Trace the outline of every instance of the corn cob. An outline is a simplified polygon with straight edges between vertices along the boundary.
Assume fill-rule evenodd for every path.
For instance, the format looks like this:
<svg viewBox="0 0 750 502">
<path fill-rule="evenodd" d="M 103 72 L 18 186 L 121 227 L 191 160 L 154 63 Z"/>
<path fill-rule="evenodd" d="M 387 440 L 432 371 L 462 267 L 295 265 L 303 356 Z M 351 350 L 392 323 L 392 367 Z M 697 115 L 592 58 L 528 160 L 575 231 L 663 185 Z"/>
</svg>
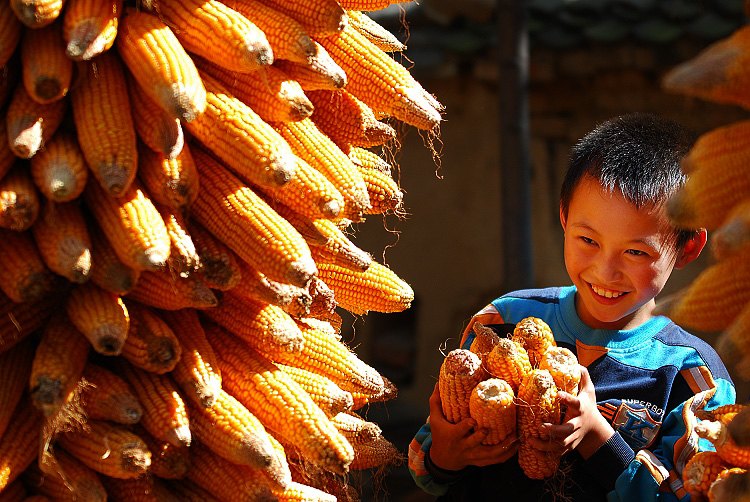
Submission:
<svg viewBox="0 0 750 502">
<path fill-rule="evenodd" d="M 123 0 L 108 0 L 103 2 L 86 0 L 66 0 L 66 7 L 63 19 L 63 37 L 66 44 L 66 53 L 69 58 L 76 61 L 89 60 L 111 48 L 114 44 L 123 4 Z"/>
<path fill-rule="evenodd" d="M 336 0 L 314 0 L 301 4 L 292 0 L 263 0 L 263 3 L 272 7 L 284 13 L 298 21 L 310 35 L 315 36 L 333 34 L 339 33 L 348 23 L 348 19 L 344 11 Z"/>
<path fill-rule="evenodd" d="M 112 502 L 178 502 L 177 498 L 173 496 L 164 483 L 158 478 L 154 476 L 144 476 L 139 478 L 127 479 L 121 479 L 109 477 L 104 477 L 104 484 L 107 490 L 108 500 Z"/>
<path fill-rule="evenodd" d="M 338 316 L 335 312 L 337 305 L 335 301 L 333 290 L 328 287 L 324 282 L 317 277 L 313 277 L 309 283 L 307 289 L 312 299 L 309 307 L 305 307 L 304 311 L 284 309 L 294 317 L 300 318 L 306 316 L 313 318 L 328 319 L 334 316 Z"/>
<path fill-rule="evenodd" d="M 438 126 L 441 120 L 440 112 L 427 97 L 427 93 L 405 68 L 371 42 L 354 28 L 350 26 L 344 29 L 338 37 L 331 37 L 318 40 L 348 76 L 347 91 L 368 105 L 374 112 L 393 116 L 397 119 L 421 129 L 430 130 Z"/>
<path fill-rule="evenodd" d="M 21 72 L 20 63 L 15 56 L 5 63 L 3 71 L 0 75 L 0 105 L 5 106 L 20 80 L 21 76 Z"/>
<path fill-rule="evenodd" d="M 304 119 L 296 122 L 280 123 L 273 124 L 275 128 L 290 145 L 294 153 L 328 178 L 344 198 L 347 211 L 359 212 L 370 208 L 370 203 L 366 185 L 358 169 L 356 169 L 348 158 L 324 132 L 320 130 L 312 120 Z"/>
<path fill-rule="evenodd" d="M 204 408 L 190 404 L 191 424 L 197 440 L 208 448 L 215 454 L 239 465 L 249 465 L 262 469 L 275 479 L 290 477 L 288 470 L 285 472 L 269 439 L 265 427 L 253 413 L 226 391 L 221 389 L 213 406 Z"/>
<path fill-rule="evenodd" d="M 46 104 L 39 104 L 31 98 L 23 85 L 19 83 L 15 88 L 9 104 L 6 110 L 6 126 L 8 141 L 11 149 L 17 157 L 28 159 L 34 156 L 52 137 L 60 125 L 66 112 L 67 100 L 59 100 Z"/>
<path fill-rule="evenodd" d="M 712 264 L 702 271 L 698 276 L 688 287 L 677 294 L 668 307 L 670 316 L 676 323 L 695 329 L 705 331 L 720 331 L 728 328 L 750 299 L 750 291 L 746 286 L 747 282 L 750 277 L 750 268 L 747 263 L 748 252 L 741 252 L 722 261 Z"/>
<path fill-rule="evenodd" d="M 310 315 L 314 301 L 310 288 L 316 281 L 315 277 L 311 278 L 307 288 L 300 287 L 271 280 L 258 271 L 243 262 L 240 266 L 243 281 L 232 289 L 232 294 L 239 298 L 279 307 L 290 316 L 297 318 Z"/>
<path fill-rule="evenodd" d="M 9 3 L 3 3 L 0 7 L 0 67 L 4 67 L 13 55 L 20 40 L 23 28 L 22 24 L 11 8 Z"/>
<path fill-rule="evenodd" d="M 405 50 L 406 46 L 394 35 L 388 30 L 364 13 L 358 10 L 380 10 L 378 9 L 349 7 L 345 7 L 349 20 L 351 26 L 358 31 L 376 46 L 385 52 L 399 52 Z M 382 3 L 388 0 L 383 0 Z"/>
<path fill-rule="evenodd" d="M 101 232 L 93 232 L 90 236 L 92 240 L 93 249 L 92 252 L 92 266 L 90 274 L 91 282 L 103 289 L 119 295 L 125 295 L 134 287 L 140 275 L 140 271 L 134 269 L 126 265 L 120 261 L 111 245 Z"/>
<path fill-rule="evenodd" d="M 691 59 L 682 63 L 671 70 L 662 78 L 662 86 L 668 91 L 703 99 L 718 103 L 734 104 L 748 107 L 746 87 L 750 75 L 746 71 L 747 45 L 750 41 L 750 28 L 743 27 L 736 30 L 729 36 L 712 43 Z"/>
<path fill-rule="evenodd" d="M 79 144 L 88 165 L 94 176 L 107 193 L 116 197 L 125 196 L 135 176 L 138 162 L 135 126 L 130 112 L 131 106 L 126 85 L 125 71 L 119 58 L 113 52 L 107 52 L 98 57 L 92 62 L 81 63 L 81 71 L 84 75 L 71 93 L 72 108 Z"/>
<path fill-rule="evenodd" d="M 197 196 L 199 185 L 198 173 L 190 149 L 185 145 L 173 159 L 164 154 L 152 151 L 147 148 L 139 147 L 139 166 L 138 175 L 148 192 L 156 202 L 174 210 L 187 210 Z"/>
<path fill-rule="evenodd" d="M 374 11 L 384 9 L 389 6 L 395 4 L 407 3 L 411 0 L 339 0 L 339 3 L 344 9 L 351 10 Z"/>
<path fill-rule="evenodd" d="M 261 29 L 239 12 L 216 0 L 159 0 L 156 5 L 157 12 L 167 25 L 178 27 L 175 31 L 175 35 L 187 51 L 212 60 L 216 64 L 229 70 L 248 74 L 270 64 L 274 61 L 274 54 L 265 33 Z"/>
<path fill-rule="evenodd" d="M 368 421 L 355 413 L 343 412 L 339 412 L 330 418 L 331 422 L 352 445 L 364 443 L 368 442 L 382 435 L 382 430 L 376 423 Z"/>
<path fill-rule="evenodd" d="M 178 447 L 191 445 L 191 425 L 188 419 L 187 406 L 174 383 L 168 375 L 158 375 L 123 362 L 117 365 L 118 372 L 130 385 L 142 406 L 143 411 L 140 423 L 146 431 L 155 438 L 169 443 Z"/>
<path fill-rule="evenodd" d="M 358 147 L 352 147 L 347 154 L 354 164 L 361 168 L 366 169 L 379 171 L 389 175 L 391 175 L 392 169 L 391 165 L 375 153 L 371 151 Z"/>
<path fill-rule="evenodd" d="M 187 222 L 180 211 L 164 206 L 159 206 L 158 209 L 166 226 L 171 242 L 170 256 L 167 263 L 170 272 L 184 278 L 193 274 L 201 268 L 200 258 L 190 235 L 187 229 Z"/>
<path fill-rule="evenodd" d="M 342 389 L 328 378 L 308 370 L 282 364 L 276 364 L 282 370 L 304 390 L 308 393 L 314 403 L 330 417 L 336 416 L 338 413 L 351 410 L 353 405 L 353 399 L 352 394 Z"/>
<path fill-rule="evenodd" d="M 148 149 L 160 154 L 170 160 L 175 159 L 181 152 L 184 147 L 185 141 L 184 131 L 179 119 L 173 117 L 154 102 L 130 76 L 129 79 L 129 94 L 133 109 L 133 119 L 137 136 L 148 148 L 139 148 L 139 176 L 141 173 L 144 150 Z"/>
<path fill-rule="evenodd" d="M 326 49 L 317 42 L 314 42 L 315 50 L 315 54 L 307 58 L 305 63 L 281 60 L 276 61 L 274 65 L 282 71 L 290 78 L 298 82 L 304 91 L 317 90 L 333 90 L 340 89 L 346 86 L 348 82 L 348 78 L 345 72 L 331 57 Z"/>
<path fill-rule="evenodd" d="M 292 180 L 296 167 L 296 161 L 288 145 L 272 127 L 266 123 L 248 106 L 230 93 L 228 89 L 217 80 L 205 73 L 200 73 L 207 90 L 207 106 L 205 112 L 195 120 L 187 125 L 188 130 L 204 146 L 222 160 L 242 178 L 261 186 L 280 186 Z"/>
<path fill-rule="evenodd" d="M 325 468 L 338 473 L 344 473 L 354 456 L 351 446 L 332 425 L 322 411 L 298 385 L 273 363 L 243 343 L 225 334 L 212 337 L 213 344 L 221 364 L 223 383 L 229 391 L 255 415 L 261 420 L 265 427 L 297 448 L 306 457 Z"/>
<path fill-rule="evenodd" d="M 133 365 L 143 370 L 157 374 L 162 374 L 172 371 L 181 358 L 182 348 L 175 334 L 167 323 L 154 311 L 129 301 L 126 305 L 131 318 L 130 327 L 121 355 Z"/>
<path fill-rule="evenodd" d="M 519 463 L 525 475 L 532 479 L 544 479 L 552 476 L 558 468 L 560 457 L 552 453 L 544 452 L 534 449 L 528 442 L 529 438 L 549 439 L 540 433 L 542 423 L 551 423 L 556 424 L 560 422 L 560 406 L 557 400 L 557 390 L 552 377 L 547 370 L 533 369 L 520 386 L 518 394 L 518 433 L 520 441 L 518 456 Z"/>
<path fill-rule="evenodd" d="M 190 309 L 184 309 L 179 311 L 161 312 L 162 319 L 172 327 L 182 349 L 182 354 L 171 374 L 185 395 L 195 403 L 206 408 L 213 404 L 221 387 L 221 377 L 217 358 L 208 340 L 195 311 Z"/>
<path fill-rule="evenodd" d="M 242 14 L 255 24 L 264 32 L 271 47 L 275 60 L 281 59 L 306 63 L 307 58 L 315 55 L 316 50 L 314 43 L 303 26 L 291 17 L 277 9 L 259 2 L 248 0 L 233 0 L 225 3 Z"/>
<path fill-rule="evenodd" d="M 119 355 L 129 331 L 130 318 L 127 308 L 119 296 L 104 290 L 93 284 L 87 283 L 78 286 L 69 293 L 66 303 L 66 311 L 70 320 L 77 329 L 88 339 L 95 351 L 107 355 Z"/>
<path fill-rule="evenodd" d="M 91 420 L 100 420 L 129 425 L 139 422 L 143 414 L 143 409 L 130 385 L 119 376 L 111 371 L 93 363 L 89 362 L 83 370 L 83 388 L 81 399 L 86 416 Z"/>
<path fill-rule="evenodd" d="M 77 385 L 87 361 L 89 353 L 90 345 L 84 336 L 79 332 L 62 313 L 54 316 L 47 324 L 43 334 L 36 347 L 29 383 L 29 390 L 33 404 L 48 417 L 54 414 L 67 402 Z"/>
<path fill-rule="evenodd" d="M 396 448 L 394 444 L 381 435 L 369 441 L 360 443 L 354 443 L 353 445 L 355 456 L 350 467 L 352 471 L 378 468 L 382 468 L 403 463 L 404 455 Z"/>
<path fill-rule="evenodd" d="M 372 110 L 364 103 L 348 92 L 343 89 L 335 91 L 320 90 L 308 92 L 308 96 L 316 109 L 311 118 L 319 128 L 337 145 L 343 150 L 348 150 L 351 146 L 362 147 L 370 147 L 382 145 L 396 138 L 396 131 L 389 125 L 378 120 Z"/>
<path fill-rule="evenodd" d="M 40 210 L 40 199 L 28 169 L 18 165 L 8 172 L 0 181 L 0 227 L 17 231 L 29 230 L 37 218 Z"/>
<path fill-rule="evenodd" d="M 197 443 L 191 446 L 191 466 L 187 474 L 187 479 L 220 500 L 235 500 L 239 497 L 243 500 L 263 502 L 271 502 L 277 500 L 271 493 L 269 487 L 258 483 L 248 482 L 246 473 L 239 465 L 232 463 L 222 457 L 216 455 L 204 445 Z"/>
<path fill-rule="evenodd" d="M 89 420 L 85 430 L 75 431 L 66 431 L 59 434 L 57 441 L 63 448 L 85 465 L 97 472 L 112 477 L 126 479 L 139 477 L 146 473 L 151 462 L 151 454 L 143 440 L 120 425 L 96 420 Z"/>
<path fill-rule="evenodd" d="M 43 470 L 37 465 L 33 463 L 24 473 L 22 479 L 32 488 L 34 492 L 47 497 L 51 500 L 78 500 L 84 502 L 105 502 L 107 498 L 107 493 L 97 473 L 80 462 L 62 449 L 57 448 L 54 452 L 54 460 L 49 464 L 42 464 Z"/>
<path fill-rule="evenodd" d="M 242 278 L 241 262 L 231 250 L 203 227 L 194 221 L 188 221 L 188 230 L 192 237 L 202 265 L 199 273 L 209 287 L 223 291 L 231 289 L 239 285 Z"/>
<path fill-rule="evenodd" d="M 475 335 L 474 339 L 470 345 L 469 350 L 479 356 L 488 372 L 493 375 L 493 373 L 488 366 L 488 362 L 485 358 L 501 340 L 497 333 L 492 329 L 485 326 L 480 321 L 476 321 L 470 326 Z M 517 386 L 515 388 L 517 391 Z"/>
<path fill-rule="evenodd" d="M 30 400 L 23 399 L 17 406 L 10 422 L 0 442 L 0 493 L 21 474 L 37 457 L 42 421 L 41 414 L 32 406 Z"/>
<path fill-rule="evenodd" d="M 116 39 L 117 50 L 144 92 L 155 102 L 172 116 L 186 122 L 190 122 L 202 114 L 206 107 L 206 90 L 192 60 L 179 41 L 172 30 L 157 17 L 144 11 L 139 11 L 131 7 L 125 10 Z"/>
<path fill-rule="evenodd" d="M 108 194 L 96 183 L 88 183 L 84 195 L 87 205 L 116 254 L 125 265 L 136 270 L 157 270 L 164 266 L 169 256 L 170 240 L 164 222 L 155 206 L 136 180 L 117 200 Z"/>
<path fill-rule="evenodd" d="M 707 497 L 709 487 L 713 482 L 721 471 L 725 469 L 726 465 L 719 455 L 714 451 L 699 451 L 692 456 L 685 465 L 682 473 L 683 485 L 685 489 L 694 498 Z"/>
<path fill-rule="evenodd" d="M 60 23 L 56 23 L 27 33 L 23 38 L 20 49 L 23 81 L 26 90 L 30 97 L 39 103 L 44 104 L 61 99 L 66 95 L 69 89 L 73 73 L 73 62 L 66 56 Z"/>
<path fill-rule="evenodd" d="M 223 298 L 221 303 L 218 307 L 205 311 L 206 317 L 217 323 L 252 347 L 268 346 L 270 350 L 298 352 L 303 342 L 302 334 L 294 320 L 279 307 L 234 295 L 230 290 Z"/>
<path fill-rule="evenodd" d="M 455 349 L 448 353 L 441 365 L 438 381 L 439 391 L 441 398 L 442 410 L 447 420 L 452 423 L 457 423 L 466 418 L 470 418 L 470 410 L 469 406 L 471 393 L 474 388 L 485 376 L 481 366 L 481 362 L 477 355 L 465 349 Z"/>
<path fill-rule="evenodd" d="M 91 254 L 92 244 L 82 210 L 76 202 L 57 204 L 50 202 L 46 202 L 42 210 L 42 214 L 32 228 L 32 232 L 38 249 L 45 263 L 49 269 L 74 283 L 82 283 L 89 279 L 91 267 Z"/>
<path fill-rule="evenodd" d="M 66 202 L 76 199 L 84 190 L 88 177 L 89 171 L 82 153 L 75 137 L 69 133 L 59 132 L 46 144 L 44 149 L 31 158 L 30 164 L 32 177 L 37 187 L 44 197 L 55 202 Z"/>
<path fill-rule="evenodd" d="M 746 502 L 750 501 L 750 477 L 746 469 L 735 467 L 722 470 L 710 487 L 707 494 L 709 502 Z"/>
<path fill-rule="evenodd" d="M 192 481 L 186 478 L 182 478 L 177 481 L 168 482 L 167 485 L 168 489 L 180 500 L 187 502 L 221 502 L 221 499 L 214 496 L 214 494 L 208 492 L 206 489 L 202 488 Z M 231 486 L 225 489 L 231 490 Z"/>
<path fill-rule="evenodd" d="M 358 166 L 359 171 L 366 185 L 371 206 L 371 208 L 365 211 L 365 214 L 383 214 L 390 211 L 399 211 L 402 205 L 403 198 L 403 194 L 398 184 L 393 178 L 390 173 L 361 166 Z M 356 221 L 358 215 L 353 215 L 348 212 L 344 215 Z"/>
<path fill-rule="evenodd" d="M 6 138 L 8 138 L 6 121 L 0 120 L 0 143 L 0 180 L 13 167 L 17 160 L 17 158 L 11 148 Z"/>
<path fill-rule="evenodd" d="M 13 413 L 21 399 L 28 382 L 34 357 L 34 348 L 31 343 L 27 342 L 18 345 L 0 354 L 0 402 L 4 403 L 0 411 L 0 437 L 1 439 L 13 417 Z"/>
<path fill-rule="evenodd" d="M 371 310 L 379 312 L 399 312 L 408 309 L 414 297 L 414 293 L 409 285 L 395 274 L 391 269 L 374 261 L 370 265 L 365 271 L 355 271 L 330 263 L 320 261 L 317 263 L 319 271 L 318 277 L 334 291 L 335 298 L 338 305 L 354 314 L 363 314 Z"/>
<path fill-rule="evenodd" d="M 516 405 L 514 401 L 515 395 L 510 385 L 504 380 L 496 378 L 491 378 L 478 383 L 471 392 L 469 400 L 469 415 L 477 421 L 477 427 L 489 431 L 482 443 L 489 445 L 498 444 L 511 434 L 515 433 L 516 427 Z"/>
<path fill-rule="evenodd" d="M 750 241 L 750 198 L 746 198 L 744 201 L 738 202 L 728 214 L 726 218 L 720 227 L 716 231 L 712 233 L 710 245 L 713 256 L 718 260 L 722 260 L 742 249 L 746 251 L 746 247 Z"/>
<path fill-rule="evenodd" d="M 14 302 L 0 291 L 0 354 L 4 353 L 31 334 L 42 327 L 53 310 L 57 308 L 60 298 L 52 294 L 37 300 L 26 301 L 21 303 Z"/>
<path fill-rule="evenodd" d="M 518 322 L 515 327 L 512 338 L 515 342 L 523 346 L 528 354 L 531 365 L 536 369 L 544 353 L 551 347 L 556 345 L 552 331 L 546 323 L 542 319 L 533 317 L 527 317 Z"/>
<path fill-rule="evenodd" d="M 190 467 L 190 447 L 183 445 L 176 446 L 166 441 L 157 439 L 148 432 L 140 425 L 136 425 L 133 430 L 144 442 L 151 453 L 151 464 L 148 471 L 155 476 L 162 479 L 183 479 Z"/>
<path fill-rule="evenodd" d="M 287 502 L 336 502 L 336 497 L 311 486 L 291 480 L 285 487 L 277 487 L 269 486 L 271 495 L 275 500 Z M 248 483 L 257 484 L 263 486 L 266 481 L 256 469 L 247 468 L 243 468 L 242 473 L 247 479 Z"/>
<path fill-rule="evenodd" d="M 128 298 L 149 306 L 165 310 L 176 310 L 185 308 L 208 309 L 217 305 L 218 300 L 213 292 L 198 276 L 178 277 L 165 270 L 153 272 L 143 272 L 134 288 L 127 294 Z"/>
<path fill-rule="evenodd" d="M 206 73 L 219 81 L 231 94 L 250 107 L 266 122 L 276 121 L 281 122 L 298 121 L 310 116 L 313 111 L 313 105 L 307 97 L 298 82 L 289 78 L 280 70 L 272 66 L 247 74 L 239 74 L 226 70 L 207 60 L 196 58 L 196 64 L 200 71 Z M 256 3 L 257 7 L 263 4 Z"/>
<path fill-rule="evenodd" d="M 750 468 L 750 446 L 738 446 L 728 431 L 726 423 L 720 420 L 702 420 L 695 426 L 694 430 L 699 437 L 709 440 L 714 446 L 719 456 L 728 464 L 735 467 Z"/>
<path fill-rule="evenodd" d="M 4 264 L 0 269 L 0 289 L 14 302 L 25 302 L 41 300 L 44 296 L 51 292 L 55 286 L 55 277 L 44 264 L 34 242 L 30 232 L 18 232 L 0 229 L 0 255 L 3 256 Z"/>
<path fill-rule="evenodd" d="M 271 279 L 303 287 L 317 271 L 305 241 L 288 222 L 279 216 L 251 190 L 204 152 L 196 149 L 194 156 L 201 173 L 201 189 L 192 209 L 192 214 L 200 224 L 230 248 L 243 260 Z M 273 249 L 269 249 L 268 243 L 273 243 Z"/>
<path fill-rule="evenodd" d="M 29 28 L 35 29 L 44 27 L 53 22 L 58 18 L 63 8 L 64 0 L 11 0 L 10 5 L 18 18 L 24 24 Z"/>
<path fill-rule="evenodd" d="M 539 368 L 548 370 L 552 376 L 559 391 L 563 391 L 577 396 L 581 377 L 581 368 L 575 355 L 569 349 L 562 347 L 552 346 L 543 354 L 539 364 Z"/>
</svg>

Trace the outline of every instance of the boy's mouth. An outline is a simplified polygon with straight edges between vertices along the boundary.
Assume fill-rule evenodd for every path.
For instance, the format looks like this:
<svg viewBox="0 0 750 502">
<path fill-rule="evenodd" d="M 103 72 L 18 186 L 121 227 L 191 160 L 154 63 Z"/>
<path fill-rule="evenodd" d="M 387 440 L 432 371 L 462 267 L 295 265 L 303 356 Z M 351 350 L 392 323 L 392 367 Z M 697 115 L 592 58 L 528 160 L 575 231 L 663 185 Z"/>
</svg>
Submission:
<svg viewBox="0 0 750 502">
<path fill-rule="evenodd" d="M 597 286 L 593 284 L 589 283 L 589 285 L 593 292 L 597 295 L 606 298 L 614 299 L 626 294 L 626 292 L 612 290 Z"/>
</svg>

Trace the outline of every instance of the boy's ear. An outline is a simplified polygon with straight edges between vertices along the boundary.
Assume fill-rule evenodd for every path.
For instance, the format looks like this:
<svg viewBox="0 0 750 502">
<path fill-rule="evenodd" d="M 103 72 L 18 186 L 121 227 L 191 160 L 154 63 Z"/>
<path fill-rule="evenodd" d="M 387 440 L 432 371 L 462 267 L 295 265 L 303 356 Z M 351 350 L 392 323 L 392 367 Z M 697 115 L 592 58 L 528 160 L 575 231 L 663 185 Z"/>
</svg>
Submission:
<svg viewBox="0 0 750 502">
<path fill-rule="evenodd" d="M 688 241 L 683 247 L 675 263 L 675 268 L 679 269 L 682 268 L 699 257 L 707 242 L 707 232 L 705 228 L 696 231 L 695 236 Z"/>
<path fill-rule="evenodd" d="M 562 224 L 563 231 L 565 231 L 566 227 L 566 221 L 567 219 L 562 206 L 561 204 L 559 207 L 559 215 L 561 226 Z"/>
</svg>

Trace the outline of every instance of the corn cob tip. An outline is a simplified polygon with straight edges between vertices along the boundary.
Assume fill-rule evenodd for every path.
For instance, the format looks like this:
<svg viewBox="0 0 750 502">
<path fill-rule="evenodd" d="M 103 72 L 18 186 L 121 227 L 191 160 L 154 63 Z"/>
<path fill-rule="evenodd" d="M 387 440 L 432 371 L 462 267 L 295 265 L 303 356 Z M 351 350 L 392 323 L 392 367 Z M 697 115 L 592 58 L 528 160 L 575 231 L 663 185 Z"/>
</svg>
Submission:
<svg viewBox="0 0 750 502">
<path fill-rule="evenodd" d="M 694 220 L 696 217 L 695 209 L 689 200 L 683 188 L 675 193 L 667 200 L 666 207 L 668 217 L 677 225 Z"/>
<path fill-rule="evenodd" d="M 313 276 L 316 276 L 318 272 L 316 265 L 311 255 L 305 255 L 298 260 L 290 264 L 289 268 L 286 274 L 286 282 L 293 285 L 305 288 Z"/>
<path fill-rule="evenodd" d="M 442 119 L 440 112 L 436 109 L 426 97 L 426 92 L 420 87 L 401 87 L 396 89 L 404 98 L 394 111 L 394 115 L 397 119 L 424 130 L 431 130 L 438 126 Z"/>
<path fill-rule="evenodd" d="M 322 203 L 321 211 L 323 215 L 329 218 L 334 218 L 340 214 L 342 207 L 338 200 L 329 200 Z"/>
<path fill-rule="evenodd" d="M 39 78 L 34 85 L 34 92 L 36 96 L 45 100 L 50 100 L 60 95 L 62 91 L 60 81 L 56 78 Z"/>
<path fill-rule="evenodd" d="M 154 270 L 163 268 L 166 264 L 169 257 L 170 251 L 169 247 L 165 246 L 160 246 L 147 249 L 144 253 L 146 263 L 144 264 L 149 269 Z"/>
</svg>

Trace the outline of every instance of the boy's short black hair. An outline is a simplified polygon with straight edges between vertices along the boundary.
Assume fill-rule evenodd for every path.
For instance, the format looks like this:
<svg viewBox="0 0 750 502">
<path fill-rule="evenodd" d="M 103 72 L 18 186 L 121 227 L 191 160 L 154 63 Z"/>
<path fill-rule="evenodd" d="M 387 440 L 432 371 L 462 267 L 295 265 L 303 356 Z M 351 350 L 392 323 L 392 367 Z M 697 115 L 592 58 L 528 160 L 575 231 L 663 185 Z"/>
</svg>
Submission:
<svg viewBox="0 0 750 502">
<path fill-rule="evenodd" d="M 599 181 L 602 187 L 611 192 L 620 191 L 626 199 L 637 207 L 658 206 L 662 204 L 684 184 L 686 178 L 680 167 L 680 162 L 695 141 L 696 136 L 676 122 L 647 113 L 632 113 L 613 118 L 598 125 L 573 146 L 568 168 L 561 189 L 560 204 L 563 214 L 567 214 L 572 195 L 581 180 L 588 175 Z M 675 243 L 678 250 L 695 235 L 695 230 L 675 229 Z"/>
</svg>

